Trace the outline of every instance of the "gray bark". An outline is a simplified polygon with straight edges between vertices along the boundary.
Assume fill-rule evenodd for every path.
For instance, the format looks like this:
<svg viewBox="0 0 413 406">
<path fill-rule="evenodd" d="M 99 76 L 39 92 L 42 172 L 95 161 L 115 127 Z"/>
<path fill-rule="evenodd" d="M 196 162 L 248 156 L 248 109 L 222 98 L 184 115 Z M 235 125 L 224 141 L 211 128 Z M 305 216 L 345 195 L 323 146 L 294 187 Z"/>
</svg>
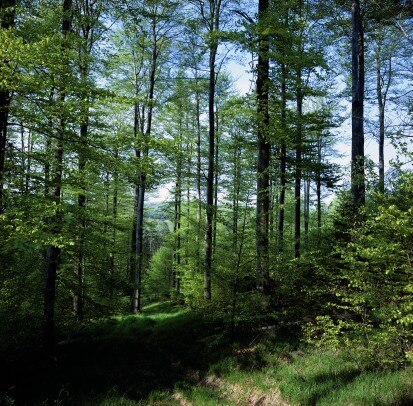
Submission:
<svg viewBox="0 0 413 406">
<path fill-rule="evenodd" d="M 258 149 L 257 168 L 257 202 L 256 225 L 256 281 L 257 289 L 266 291 L 269 284 L 269 215 L 270 201 L 269 178 L 270 154 L 269 125 L 269 96 L 268 92 L 269 88 L 269 48 L 268 35 L 261 33 L 259 37 L 259 45 L 256 88 L 257 98 L 257 116 L 258 121 L 257 130 L 257 145 Z M 258 9 L 258 15 L 260 28 L 263 29 L 263 25 L 265 20 L 265 15 L 269 9 L 269 0 L 259 0 Z"/>
<path fill-rule="evenodd" d="M 362 17 L 360 7 L 360 0 L 354 0 L 352 6 L 352 149 L 351 162 L 351 192 L 352 200 L 355 205 L 364 205 L 365 201 L 365 193 L 364 144 L 364 88 L 365 80 L 364 57 L 364 37 Z"/>
</svg>

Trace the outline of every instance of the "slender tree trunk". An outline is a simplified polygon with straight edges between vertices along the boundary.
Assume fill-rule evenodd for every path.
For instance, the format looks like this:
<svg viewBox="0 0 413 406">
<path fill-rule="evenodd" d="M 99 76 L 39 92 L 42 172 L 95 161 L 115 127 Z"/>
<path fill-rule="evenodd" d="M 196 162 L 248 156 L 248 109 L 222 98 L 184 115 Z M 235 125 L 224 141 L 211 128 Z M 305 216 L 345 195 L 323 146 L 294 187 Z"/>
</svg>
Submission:
<svg viewBox="0 0 413 406">
<path fill-rule="evenodd" d="M 385 177 L 384 154 L 385 132 L 385 110 L 388 92 L 392 77 L 392 58 L 390 57 L 388 62 L 389 64 L 387 71 L 387 83 L 385 83 L 385 75 L 382 74 L 382 65 L 381 56 L 382 58 L 381 45 L 382 37 L 380 37 L 378 41 L 378 46 L 376 54 L 376 77 L 377 75 L 376 89 L 379 112 L 379 188 L 379 192 L 384 193 L 385 189 Z"/>
<path fill-rule="evenodd" d="M 50 162 L 50 158 L 52 142 L 50 135 L 47 135 L 46 142 L 45 150 L 44 167 L 44 196 L 47 198 L 50 194 L 50 173 L 51 167 Z M 48 103 L 49 101 L 49 107 L 55 103 L 55 90 L 53 87 L 50 93 Z M 53 132 L 54 126 L 53 119 L 49 119 L 49 127 Z"/>
<path fill-rule="evenodd" d="M 239 205 L 240 183 L 240 166 L 239 162 L 240 158 L 240 149 L 237 145 L 234 149 L 234 154 L 233 158 L 234 160 L 234 165 L 233 174 L 234 180 L 233 203 L 233 217 L 232 226 L 233 250 L 234 254 L 237 250 L 238 242 L 238 219 Z"/>
<path fill-rule="evenodd" d="M 200 96 L 197 81 L 196 86 L 196 121 L 197 129 L 196 127 L 197 139 L 197 173 L 196 177 L 197 187 L 197 233 L 196 231 L 197 267 L 199 273 L 201 269 L 200 246 L 199 239 L 202 222 L 202 206 L 201 183 L 201 130 L 200 107 Z"/>
<path fill-rule="evenodd" d="M 214 186 L 214 208 L 213 231 L 213 258 L 215 255 L 216 242 L 217 232 L 217 228 L 218 206 L 218 192 L 219 170 L 219 145 L 220 141 L 219 128 L 219 116 L 217 111 L 216 113 L 216 131 L 215 154 L 215 158 L 214 156 L 215 163 Z"/>
<path fill-rule="evenodd" d="M 146 174 L 141 174 L 139 178 L 139 184 L 137 188 L 137 192 L 136 211 L 137 215 L 135 232 L 136 236 L 135 248 L 136 262 L 136 266 L 134 278 L 133 307 L 133 313 L 140 313 L 141 309 L 142 283 L 141 283 L 143 263 L 143 218 L 144 212 L 145 190 Z"/>
<path fill-rule="evenodd" d="M 301 254 L 301 188 L 302 166 L 302 124 L 303 102 L 303 96 L 302 92 L 301 85 L 299 85 L 297 91 L 297 123 L 296 146 L 296 150 L 295 163 L 296 167 L 295 174 L 295 231 L 294 235 L 295 239 L 295 245 L 294 250 L 295 254 L 295 258 L 299 258 Z M 299 83 L 301 81 L 301 70 L 297 74 Z"/>
<path fill-rule="evenodd" d="M 54 352 L 55 338 L 55 312 L 56 280 L 61 248 L 53 244 L 48 247 L 45 278 L 44 305 L 43 348 L 50 353 Z M 56 213 L 52 220 L 52 230 L 53 235 L 57 236 L 61 233 L 62 219 L 60 206 L 61 200 L 61 191 L 63 167 L 63 137 L 66 126 L 65 120 L 60 111 L 60 116 L 57 130 L 54 160 L 54 165 L 52 181 L 53 191 L 52 198 L 56 206 Z M 62 54 L 64 53 L 66 37 L 70 30 L 71 26 L 72 17 L 71 13 L 72 9 L 72 0 L 63 0 L 62 8 L 63 12 L 62 27 L 62 34 L 63 38 L 62 49 Z M 58 93 L 58 105 L 63 105 L 65 101 L 66 95 L 63 83 Z"/>
<path fill-rule="evenodd" d="M 76 272 L 77 283 L 74 300 L 76 320 L 80 322 L 83 321 L 84 315 L 84 300 L 83 296 L 84 286 L 84 275 L 85 253 L 85 245 L 86 215 L 85 210 L 86 210 L 85 177 L 84 173 L 86 165 L 86 161 L 82 151 L 79 155 L 78 167 L 81 185 L 81 191 L 78 195 L 79 221 L 78 248 L 78 254 Z M 81 141 L 83 144 L 88 131 L 86 122 L 81 127 Z"/>
<path fill-rule="evenodd" d="M 232 233 L 232 248 L 234 261 L 234 265 L 238 263 L 238 228 L 239 206 L 240 182 L 240 149 L 238 145 L 237 139 L 235 139 L 235 143 L 233 159 L 234 159 L 233 178 L 234 189 L 233 192 Z M 235 330 L 235 317 L 237 305 L 237 301 L 239 278 L 239 273 L 236 267 L 233 277 L 232 286 L 232 294 L 231 319 L 231 333 L 234 334 Z"/>
<path fill-rule="evenodd" d="M 89 126 L 89 109 L 86 105 L 82 115 L 82 121 L 80 132 L 80 148 L 78 166 L 80 181 L 80 187 L 81 191 L 78 195 L 78 204 L 80 225 L 78 237 L 78 245 L 79 249 L 78 254 L 76 274 L 77 282 L 76 291 L 74 299 L 76 318 L 79 322 L 83 321 L 84 315 L 84 299 L 83 295 L 84 289 L 84 276 L 85 254 L 85 243 L 86 221 L 86 186 L 85 175 L 86 161 L 85 152 Z"/>
<path fill-rule="evenodd" d="M 256 248 L 257 258 L 256 267 L 257 289 L 266 291 L 269 286 L 269 212 L 270 202 L 269 179 L 270 153 L 269 126 L 269 96 L 268 92 L 269 88 L 269 48 L 268 35 L 260 32 L 257 72 L 257 81 L 256 85 L 257 99 L 257 116 L 258 121 L 257 130 L 258 155 L 257 164 L 257 202 L 256 225 Z M 259 0 L 258 9 L 258 16 L 260 28 L 264 32 L 264 24 L 269 7 L 269 0 Z"/>
<path fill-rule="evenodd" d="M 179 294 L 180 292 L 180 277 L 181 255 L 181 212 L 182 190 L 182 158 L 181 154 L 182 148 L 182 111 L 180 111 L 179 124 L 179 140 L 178 149 L 177 164 L 176 168 L 177 172 L 175 188 L 175 210 L 174 227 L 175 241 L 174 264 L 174 285 L 176 293 Z"/>
<path fill-rule="evenodd" d="M 211 280 L 213 252 L 213 231 L 214 209 L 214 197 L 215 145 L 215 92 L 216 78 L 215 67 L 218 44 L 216 38 L 211 38 L 211 42 L 209 48 L 209 78 L 208 101 L 209 137 L 208 166 L 206 197 L 206 219 L 205 242 L 204 286 L 204 297 L 207 301 L 211 300 Z M 210 31 L 219 30 L 219 25 L 220 1 L 217 2 L 210 0 L 210 18 L 211 22 Z"/>
<path fill-rule="evenodd" d="M 25 193 L 28 195 L 30 193 L 31 181 L 31 175 L 32 157 L 32 153 L 34 145 L 34 142 L 32 138 L 32 133 L 29 129 L 27 136 L 27 163 L 25 181 Z"/>
<path fill-rule="evenodd" d="M 241 232 L 240 236 L 238 238 L 238 225 L 239 199 L 239 183 L 238 186 L 237 197 L 233 200 L 236 204 L 236 214 L 234 217 L 234 221 L 236 221 L 233 226 L 233 230 L 236 234 L 233 233 L 233 253 L 235 261 L 235 269 L 233 279 L 232 293 L 231 314 L 230 320 L 231 330 L 231 334 L 235 334 L 235 319 L 237 308 L 238 297 L 239 283 L 239 276 L 241 265 L 245 235 L 246 224 L 249 200 L 249 194 L 248 192 L 245 204 L 243 220 Z"/>
<path fill-rule="evenodd" d="M 118 209 L 118 171 L 115 169 L 113 177 L 113 186 L 114 190 L 113 190 L 112 213 L 112 231 L 111 246 L 109 256 L 109 270 L 110 280 L 109 295 L 112 296 L 114 291 L 113 286 L 115 270 L 116 234 L 116 228 Z M 119 157 L 118 150 L 116 146 L 114 157 L 116 161 Z"/>
<path fill-rule="evenodd" d="M 26 168 L 26 150 L 25 141 L 24 136 L 25 138 L 25 132 L 24 128 L 23 123 L 20 123 L 20 141 L 21 145 L 20 162 L 21 169 L 20 170 L 20 192 L 22 196 L 26 194 L 25 182 L 27 173 Z"/>
<path fill-rule="evenodd" d="M 305 196 L 304 201 L 304 226 L 305 244 L 307 247 L 308 243 L 309 226 L 310 218 L 310 193 L 311 181 L 309 175 L 311 174 L 307 173 L 307 175 L 304 182 L 305 182 L 304 187 L 305 188 L 304 193 Z"/>
<path fill-rule="evenodd" d="M 5 208 L 4 195 L 5 171 L 7 137 L 9 111 L 12 94 L 8 89 L 0 91 L 0 214 L 2 214 Z M 15 24 L 15 14 L 16 0 L 2 0 L 0 3 L 0 30 L 7 30 L 13 28 Z M 7 64 L 7 61 L 0 61 L 3 63 Z"/>
<path fill-rule="evenodd" d="M 279 200 L 278 223 L 278 251 L 282 253 L 284 246 L 284 233 L 285 211 L 286 178 L 286 162 L 287 158 L 286 135 L 286 123 L 287 97 L 286 89 L 287 71 L 286 65 L 282 63 L 281 68 L 281 127 L 282 133 L 281 137 L 280 160 L 280 191 Z"/>
<path fill-rule="evenodd" d="M 322 145 L 321 136 L 318 135 L 317 140 L 317 170 L 316 183 L 317 205 L 317 217 L 318 239 L 318 243 L 320 240 L 321 235 L 322 217 L 321 194 L 321 173 Z"/>
<path fill-rule="evenodd" d="M 193 147 L 190 141 L 189 137 L 187 137 L 186 151 L 187 155 L 186 176 L 186 220 L 185 243 L 185 265 L 187 266 L 189 265 L 190 247 L 190 236 L 191 214 L 191 192 L 192 170 L 191 172 L 192 163 Z M 186 119 L 186 126 L 187 134 L 189 134 L 190 124 L 190 118 L 188 113 Z"/>
<path fill-rule="evenodd" d="M 385 111 L 383 101 L 380 94 L 382 90 L 378 90 L 379 115 L 379 192 L 384 193 L 384 187 L 385 183 L 384 179 L 385 175 L 384 160 L 384 152 L 385 130 Z"/>
<path fill-rule="evenodd" d="M 144 212 L 144 207 L 147 175 L 143 168 L 138 180 L 136 206 L 136 243 L 135 247 L 136 263 L 136 268 L 134 278 L 133 307 L 133 313 L 141 313 L 142 287 L 143 257 L 143 234 Z M 156 18 L 152 23 L 152 33 L 154 43 L 151 58 L 151 67 L 149 77 L 149 82 L 148 101 L 146 121 L 146 128 L 144 132 L 141 125 L 141 130 L 144 137 L 143 157 L 147 158 L 149 154 L 148 141 L 151 135 L 152 127 L 154 100 L 155 83 L 156 75 L 158 54 L 156 28 Z M 139 150 L 137 153 L 138 158 L 142 157 Z"/>
<path fill-rule="evenodd" d="M 354 0 L 352 6 L 352 142 L 351 189 L 352 201 L 356 206 L 365 204 L 365 181 L 364 158 L 364 85 L 365 81 L 364 58 L 364 37 L 363 24 L 360 6 L 360 0 Z"/>
<path fill-rule="evenodd" d="M 78 166 L 81 192 L 78 195 L 78 204 L 80 220 L 80 228 L 78 238 L 79 247 L 77 268 L 76 272 L 77 282 L 77 286 L 74 300 L 76 316 L 77 321 L 83 321 L 84 315 L 84 284 L 85 262 L 85 249 L 86 219 L 86 176 L 85 172 L 87 161 L 86 155 L 87 141 L 89 133 L 89 128 L 90 102 L 88 92 L 88 80 L 90 68 L 89 60 L 93 45 L 93 38 L 92 17 L 93 7 L 88 0 L 84 0 L 78 5 L 81 9 L 79 13 L 84 18 L 81 28 L 83 42 L 79 48 L 80 72 L 80 77 L 83 95 L 82 94 L 80 138 L 80 147 L 78 157 Z"/>
<path fill-rule="evenodd" d="M 300 31 L 298 48 L 299 58 L 296 74 L 297 75 L 296 92 L 297 122 L 296 134 L 295 179 L 295 226 L 294 230 L 295 244 L 294 248 L 295 258 L 300 258 L 301 252 L 301 189 L 302 167 L 302 153 L 303 131 L 303 107 L 304 93 L 302 77 L 302 69 L 301 65 L 303 57 L 302 31 L 301 33 Z M 299 0 L 299 16 L 301 19 L 302 15 L 303 1 Z"/>
<path fill-rule="evenodd" d="M 278 204 L 278 199 L 277 176 L 278 172 L 276 166 L 279 160 L 279 148 L 275 146 L 270 148 L 273 159 L 270 164 L 269 191 L 270 198 L 269 211 L 269 247 L 271 247 L 275 237 L 275 241 L 277 242 L 278 235 L 275 234 L 275 227 L 276 222 L 275 219 L 277 215 L 279 209 Z"/>
</svg>

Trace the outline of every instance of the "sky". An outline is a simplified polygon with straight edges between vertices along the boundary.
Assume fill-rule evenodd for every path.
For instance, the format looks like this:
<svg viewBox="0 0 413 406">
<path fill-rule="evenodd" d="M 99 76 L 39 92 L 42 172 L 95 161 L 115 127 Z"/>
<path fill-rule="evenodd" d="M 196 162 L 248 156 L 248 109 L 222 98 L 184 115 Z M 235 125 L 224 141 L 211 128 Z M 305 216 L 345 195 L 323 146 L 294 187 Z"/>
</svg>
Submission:
<svg viewBox="0 0 413 406">
<path fill-rule="evenodd" d="M 343 168 L 344 176 L 349 176 L 350 171 L 351 149 L 351 105 L 350 101 L 342 101 L 345 113 L 348 117 L 336 131 L 338 135 L 338 141 L 335 147 L 338 157 L 330 157 L 330 162 L 339 164 Z M 244 95 L 253 90 L 255 85 L 251 71 L 250 64 L 251 61 L 246 59 L 244 61 L 237 55 L 231 58 L 226 66 L 226 70 L 231 74 L 234 80 L 234 86 L 240 95 Z M 378 173 L 378 142 L 373 136 L 366 131 L 365 148 L 365 153 L 367 158 L 373 161 L 376 166 L 376 173 Z M 170 192 L 174 187 L 173 181 L 161 187 L 157 190 L 149 193 L 149 201 L 155 203 L 160 203 L 173 198 Z M 385 141 L 385 170 L 387 171 L 390 167 L 390 162 L 398 158 L 403 162 L 407 161 L 407 158 L 399 156 L 396 150 L 389 140 Z M 391 112 L 385 117 L 392 123 L 396 122 L 400 119 L 395 112 Z M 373 121 L 377 112 L 366 109 L 366 116 Z M 335 193 L 332 193 L 325 197 L 324 201 L 327 205 L 334 199 Z"/>
</svg>

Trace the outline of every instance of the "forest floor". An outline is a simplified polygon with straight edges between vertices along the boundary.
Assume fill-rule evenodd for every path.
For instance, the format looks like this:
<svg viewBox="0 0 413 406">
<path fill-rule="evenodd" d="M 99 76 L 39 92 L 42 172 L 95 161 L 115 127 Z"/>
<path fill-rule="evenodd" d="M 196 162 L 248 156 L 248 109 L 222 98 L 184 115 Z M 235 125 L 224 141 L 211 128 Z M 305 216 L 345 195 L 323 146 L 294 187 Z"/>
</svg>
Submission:
<svg viewBox="0 0 413 406">
<path fill-rule="evenodd" d="M 165 302 L 148 305 L 141 315 L 116 317 L 96 322 L 84 328 L 69 340 L 59 344 L 56 358 L 52 363 L 44 364 L 34 357 L 7 369 L 7 375 L 1 384 L 2 394 L 0 402 L 7 405 L 162 405 L 199 406 L 210 405 L 413 405 L 413 371 L 409 369 L 394 371 L 374 371 L 362 366 L 357 358 L 340 351 L 305 350 L 278 335 L 275 330 L 269 329 L 231 341 L 221 327 L 213 323 L 207 323 L 197 314 Z"/>
</svg>

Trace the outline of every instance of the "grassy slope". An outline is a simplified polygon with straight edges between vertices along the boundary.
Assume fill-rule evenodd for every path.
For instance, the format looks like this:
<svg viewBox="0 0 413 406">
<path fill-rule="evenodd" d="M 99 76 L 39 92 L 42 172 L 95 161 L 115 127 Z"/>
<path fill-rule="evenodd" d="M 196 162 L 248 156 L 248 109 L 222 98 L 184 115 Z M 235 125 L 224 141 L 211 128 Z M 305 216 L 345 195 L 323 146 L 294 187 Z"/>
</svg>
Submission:
<svg viewBox="0 0 413 406">
<path fill-rule="evenodd" d="M 325 352 L 318 350 L 307 353 L 298 351 L 285 341 L 268 333 L 236 343 L 231 342 L 222 335 L 216 326 L 203 324 L 201 316 L 166 303 L 154 304 L 145 308 L 143 315 L 120 317 L 93 323 L 70 341 L 59 345 L 56 363 L 52 366 L 29 360 L 23 365 L 12 367 L 4 387 L 9 389 L 7 396 L 18 404 L 119 405 L 155 404 L 160 405 L 284 405 L 288 404 L 307 405 L 404 405 L 413 404 L 413 374 L 411 370 L 403 370 L 396 372 L 369 372 L 346 354 Z"/>
</svg>

